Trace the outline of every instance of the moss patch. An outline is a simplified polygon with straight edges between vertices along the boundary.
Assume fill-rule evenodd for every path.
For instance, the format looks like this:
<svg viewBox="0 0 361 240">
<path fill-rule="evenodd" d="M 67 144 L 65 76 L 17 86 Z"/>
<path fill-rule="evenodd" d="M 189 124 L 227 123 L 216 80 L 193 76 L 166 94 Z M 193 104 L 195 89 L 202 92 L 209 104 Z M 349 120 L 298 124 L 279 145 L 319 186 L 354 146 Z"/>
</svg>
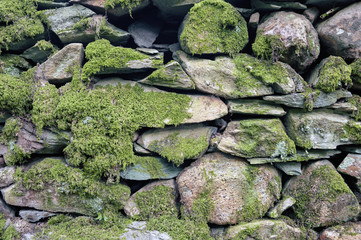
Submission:
<svg viewBox="0 0 361 240">
<path fill-rule="evenodd" d="M 361 120 L 361 97 L 357 95 L 356 96 L 354 93 L 352 97 L 347 99 L 347 103 L 348 102 L 354 106 L 355 106 L 356 110 L 352 113 L 352 117 L 357 121 Z"/>
<path fill-rule="evenodd" d="M 361 124 L 357 124 L 360 122 L 356 122 L 350 121 L 343 127 L 346 132 L 346 136 L 352 141 L 355 143 L 360 144 L 361 144 Z"/>
<path fill-rule="evenodd" d="M 216 53 L 221 52 L 230 54 L 239 53 L 248 42 L 248 36 L 247 25 L 245 21 L 238 11 L 230 4 L 222 0 L 206 0 L 194 5 L 189 12 L 184 28 L 180 36 L 180 43 L 183 49 L 192 54 Z"/>
<path fill-rule="evenodd" d="M 8 118 L 5 123 L 5 125 L 3 129 L 2 130 L 0 137 L 0 142 L 7 145 L 11 141 L 12 141 L 16 140 L 18 132 L 19 132 L 22 126 L 21 125 L 18 120 L 19 119 L 13 118 Z"/>
<path fill-rule="evenodd" d="M 281 41 L 280 36 L 276 35 L 275 36 L 269 35 L 265 35 L 264 36 L 263 31 L 259 30 L 257 33 L 255 41 L 252 45 L 252 49 L 255 55 L 260 58 L 270 60 L 277 60 L 281 52 L 283 47 Z"/>
<path fill-rule="evenodd" d="M 129 13 L 131 13 L 131 10 L 139 5 L 142 1 L 143 0 L 106 0 L 105 4 L 105 8 L 108 9 L 112 9 L 119 6 L 120 7 L 124 9 L 129 9 Z"/>
<path fill-rule="evenodd" d="M 148 173 L 151 179 L 158 179 L 166 176 L 166 175 L 162 170 L 163 166 L 160 162 L 158 158 L 152 157 L 142 157 L 136 156 L 136 159 L 135 164 L 140 164 L 140 165 L 143 169 L 138 170 L 138 171 L 146 173 Z"/>
<path fill-rule="evenodd" d="M 361 83 L 361 58 L 360 58 L 356 60 L 351 64 L 350 63 L 351 71 L 351 79 L 356 82 Z"/>
</svg>

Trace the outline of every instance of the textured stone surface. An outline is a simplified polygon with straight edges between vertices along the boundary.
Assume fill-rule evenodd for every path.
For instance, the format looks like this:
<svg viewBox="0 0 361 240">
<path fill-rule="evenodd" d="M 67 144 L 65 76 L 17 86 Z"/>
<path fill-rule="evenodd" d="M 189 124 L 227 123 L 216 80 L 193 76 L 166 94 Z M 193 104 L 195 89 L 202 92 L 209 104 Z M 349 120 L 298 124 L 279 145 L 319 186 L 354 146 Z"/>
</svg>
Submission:
<svg viewBox="0 0 361 240">
<path fill-rule="evenodd" d="M 287 112 L 280 106 L 266 101 L 258 100 L 239 99 L 237 100 L 230 100 L 228 101 L 229 111 L 234 114 L 251 115 L 264 115 L 275 116 L 280 117 L 286 115 Z"/>
<path fill-rule="evenodd" d="M 203 216 L 208 222 L 220 225 L 233 224 L 243 221 L 249 221 L 263 216 L 271 206 L 275 200 L 279 198 L 279 194 L 281 189 L 281 179 L 277 170 L 270 166 L 265 165 L 257 166 L 251 166 L 242 159 L 219 153 L 214 153 L 205 155 L 193 163 L 180 174 L 177 178 L 178 187 L 184 212 L 188 215 L 192 215 L 200 214 L 199 209 L 204 202 L 209 208 Z"/>
<path fill-rule="evenodd" d="M 7 166 L 9 167 L 0 168 L 0 188 L 6 187 L 14 183 L 14 176 L 16 168 L 13 166 Z"/>
<path fill-rule="evenodd" d="M 166 233 L 162 233 L 157 231 L 150 231 L 146 230 L 146 222 L 144 221 L 134 221 L 126 227 L 125 231 L 126 232 L 119 237 L 120 239 L 135 240 L 169 240 L 173 239 Z"/>
<path fill-rule="evenodd" d="M 321 232 L 320 236 L 320 240 L 352 240 L 361 239 L 361 222 L 350 222 L 343 224 L 334 226 L 326 229 Z"/>
<path fill-rule="evenodd" d="M 273 207 L 268 211 L 267 216 L 269 216 L 271 218 L 279 218 L 283 212 L 295 204 L 296 200 L 294 198 L 287 196 L 289 197 L 284 198 L 280 201 Z"/>
<path fill-rule="evenodd" d="M 163 22 L 154 18 L 154 16 L 150 17 L 146 17 L 136 21 L 129 26 L 128 30 L 132 37 L 133 37 L 134 41 L 137 46 L 147 48 L 151 47 L 157 38 L 163 26 Z"/>
<path fill-rule="evenodd" d="M 301 167 L 301 163 L 299 162 L 282 162 L 278 163 L 275 163 L 275 165 L 278 169 L 282 170 L 285 174 L 290 175 L 301 175 L 302 173 Z"/>
<path fill-rule="evenodd" d="M 19 213 L 20 217 L 29 222 L 37 222 L 45 218 L 47 218 L 56 215 L 55 213 L 45 212 L 45 211 L 27 210 L 20 210 Z"/>
</svg>

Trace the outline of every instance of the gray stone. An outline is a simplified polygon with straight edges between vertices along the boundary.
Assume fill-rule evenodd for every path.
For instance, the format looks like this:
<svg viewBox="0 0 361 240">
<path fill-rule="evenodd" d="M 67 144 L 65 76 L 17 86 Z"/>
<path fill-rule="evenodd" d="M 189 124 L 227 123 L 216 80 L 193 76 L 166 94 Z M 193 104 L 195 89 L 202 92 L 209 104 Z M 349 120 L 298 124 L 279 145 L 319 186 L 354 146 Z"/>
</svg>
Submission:
<svg viewBox="0 0 361 240">
<path fill-rule="evenodd" d="M 225 235 L 224 240 L 228 240 L 237 239 L 238 236 L 242 236 L 245 239 L 276 239 L 281 240 L 296 239 L 300 239 L 317 240 L 317 233 L 310 230 L 303 230 L 297 227 L 289 225 L 285 222 L 281 220 L 272 220 L 262 219 L 260 220 L 256 220 L 249 223 L 242 223 L 234 226 L 230 226 L 226 231 Z"/>
<path fill-rule="evenodd" d="M 275 206 L 271 208 L 267 214 L 270 218 L 279 218 L 282 214 L 284 211 L 293 206 L 296 202 L 297 201 L 293 198 L 288 196 L 279 201 Z"/>
<path fill-rule="evenodd" d="M 359 154 L 348 154 L 347 156 L 341 163 L 338 167 L 337 170 L 342 173 L 353 177 L 357 179 L 356 186 L 359 192 L 361 192 L 361 155 Z"/>
<path fill-rule="evenodd" d="M 57 8 L 66 7 L 70 5 L 69 1 L 65 0 L 66 1 L 57 1 L 37 0 L 35 1 L 39 9 L 43 10 L 46 9 L 50 9 Z"/>
<path fill-rule="evenodd" d="M 255 32 L 258 26 L 260 19 L 260 13 L 258 12 L 254 13 L 250 16 L 250 18 L 248 22 L 248 24 L 250 31 Z"/>
<path fill-rule="evenodd" d="M 144 148 L 138 144 L 137 143 L 133 143 L 134 152 L 138 154 L 145 155 L 152 155 L 152 152 Z"/>
<path fill-rule="evenodd" d="M 310 7 L 312 8 L 307 8 L 303 13 L 304 16 L 312 23 L 314 23 L 316 21 L 320 14 L 320 12 L 317 7 Z"/>
<path fill-rule="evenodd" d="M 289 156 L 281 158 L 280 157 L 272 158 L 255 158 L 247 159 L 247 161 L 251 164 L 261 164 L 270 163 L 287 162 L 291 162 L 296 161 L 301 162 L 320 159 L 328 159 L 333 156 L 341 153 L 341 151 L 335 150 L 311 150 L 305 151 L 301 150 L 297 150 L 296 154 Z"/>
<path fill-rule="evenodd" d="M 15 217 L 15 210 L 10 207 L 10 206 L 6 204 L 2 198 L 0 198 L 0 214 L 3 214 L 5 218 L 11 218 Z"/>
<path fill-rule="evenodd" d="M 359 146 L 340 146 L 340 149 L 343 151 L 350 153 L 361 154 L 361 147 Z"/>
<path fill-rule="evenodd" d="M 19 213 L 20 217 L 29 222 L 35 223 L 33 222 L 38 222 L 43 219 L 56 215 L 55 213 L 45 212 L 45 211 L 27 210 L 20 210 Z"/>
<path fill-rule="evenodd" d="M 233 114 L 252 115 L 256 115 L 275 116 L 280 117 L 286 115 L 287 112 L 280 106 L 275 104 L 260 100 L 238 99 L 236 100 L 229 100 L 228 102 L 229 112 Z"/>
<path fill-rule="evenodd" d="M 36 78 L 42 81 L 47 81 L 52 84 L 60 85 L 64 85 L 66 82 L 70 82 L 73 76 L 73 72 L 71 69 L 78 66 L 81 67 L 84 59 L 84 51 L 82 43 L 73 43 L 66 46 L 38 67 L 36 73 Z"/>
<path fill-rule="evenodd" d="M 207 151 L 211 137 L 218 129 L 214 127 L 208 127 L 201 124 L 197 124 L 195 125 L 187 125 L 175 127 L 168 127 L 161 129 L 156 129 L 148 130 L 139 137 L 137 143 L 148 150 L 155 152 L 177 165 L 181 164 L 185 159 L 196 159 Z"/>
<path fill-rule="evenodd" d="M 361 239 L 361 222 L 348 222 L 343 224 L 330 227 L 322 231 L 320 235 L 320 240 L 352 240 Z"/>
<path fill-rule="evenodd" d="M 266 96 L 262 98 L 266 101 L 270 101 L 275 103 L 284 105 L 289 107 L 298 108 L 306 108 L 310 105 L 314 108 L 321 108 L 326 107 L 332 105 L 342 98 L 348 98 L 353 95 L 348 91 L 342 90 L 337 90 L 330 93 L 319 92 L 321 93 L 295 93 L 287 95 L 277 96 Z"/>
<path fill-rule="evenodd" d="M 333 16 L 321 23 L 317 26 L 317 30 L 321 41 L 327 50 L 330 54 L 343 57 L 345 59 L 356 59 L 361 57 L 361 41 L 359 40 L 361 37 L 361 3 L 359 2 L 351 5 L 339 11 Z"/>
<path fill-rule="evenodd" d="M 141 83 L 158 86 L 168 87 L 178 89 L 192 89 L 196 88 L 194 83 L 190 78 L 184 71 L 178 62 L 172 61 L 171 62 L 162 67 L 154 72 L 146 78 L 139 83 Z"/>
<path fill-rule="evenodd" d="M 36 63 L 41 63 L 45 62 L 48 58 L 49 57 L 54 54 L 58 51 L 58 47 L 54 45 L 49 42 L 45 42 L 49 44 L 49 48 L 48 46 L 45 50 L 41 45 L 41 41 L 40 41 L 35 44 L 35 45 L 28 49 L 24 51 L 21 55 L 23 57 L 32 61 Z"/>
<path fill-rule="evenodd" d="M 124 207 L 124 211 L 128 217 L 136 218 L 140 220 L 147 220 L 150 218 L 156 218 L 165 215 L 178 217 L 179 211 L 177 201 L 179 194 L 177 189 L 175 179 L 167 180 L 153 182 L 143 187 L 132 195 L 127 201 Z M 160 193 L 164 194 L 166 195 L 159 196 Z M 145 197 L 144 194 L 148 194 Z M 144 207 L 145 209 L 141 209 Z"/>
<path fill-rule="evenodd" d="M 237 76 L 236 66 L 232 58 L 228 57 L 216 57 L 215 60 L 211 60 L 198 58 L 188 55 L 181 51 L 179 51 L 172 55 L 182 66 L 185 71 L 195 83 L 197 90 L 230 99 L 235 99 L 239 98 L 261 96 L 274 94 L 271 87 L 265 85 L 262 81 L 252 78 L 253 83 L 251 87 L 246 84 L 236 86 Z"/>
<path fill-rule="evenodd" d="M 149 91 L 158 92 L 163 92 L 163 91 L 155 87 L 149 86 L 144 84 L 129 80 L 125 80 L 119 77 L 106 77 L 108 78 L 98 79 L 97 79 L 95 84 L 93 85 L 93 89 L 97 88 L 101 88 L 106 86 L 108 85 L 113 86 L 117 86 L 118 84 L 123 85 L 127 85 L 134 86 L 136 85 L 142 88 L 146 92 L 151 92 Z"/>
<path fill-rule="evenodd" d="M 137 20 L 128 27 L 128 31 L 131 35 L 133 37 L 134 41 L 137 46 L 147 48 L 151 47 L 157 38 L 163 26 L 163 25 L 162 21 L 155 19 L 153 15 L 152 17 L 146 17 L 139 20 Z"/>
<path fill-rule="evenodd" d="M 315 110 L 311 112 L 305 112 L 293 110 L 289 111 L 286 117 L 286 126 L 288 134 L 295 142 L 298 147 L 309 149 L 336 149 L 338 145 L 352 144 L 353 142 L 349 133 L 346 131 L 347 125 L 351 120 L 348 116 L 341 115 L 328 110 L 321 109 L 319 110 Z"/>
<path fill-rule="evenodd" d="M 278 169 L 282 170 L 285 174 L 290 175 L 300 175 L 302 174 L 301 167 L 301 163 L 299 162 L 282 162 L 278 163 L 275 163 L 275 165 Z"/>
<path fill-rule="evenodd" d="M 137 49 L 136 47 L 136 50 L 142 53 L 144 53 L 148 55 L 155 55 L 159 54 L 159 51 L 157 49 L 145 48 L 138 47 Z"/>
<path fill-rule="evenodd" d="M 220 153 L 213 153 L 205 155 L 194 162 L 181 173 L 177 178 L 178 189 L 180 194 L 183 211 L 185 215 L 191 215 L 197 218 L 206 218 L 201 220 L 208 220 L 209 223 L 220 225 L 234 224 L 243 221 L 250 221 L 264 216 L 275 200 L 279 198 L 279 194 L 281 190 L 281 177 L 275 168 L 269 165 L 252 166 L 242 159 Z M 196 215 L 200 213 L 196 209 L 197 204 L 203 204 L 207 202 L 211 202 L 213 207 L 207 206 L 208 212 L 202 205 L 202 212 L 203 216 Z"/>
<path fill-rule="evenodd" d="M 248 119 L 250 120 L 233 121 L 229 123 L 218 146 L 218 149 L 223 152 L 238 156 L 247 158 L 266 157 L 279 157 L 284 158 L 289 155 L 293 155 L 296 151 L 294 143 L 287 135 L 284 127 L 282 123 L 279 119 Z"/>
<path fill-rule="evenodd" d="M 120 175 L 123 179 L 140 181 L 154 179 L 170 179 L 175 177 L 179 175 L 179 174 L 183 169 L 182 167 L 178 167 L 162 158 L 154 157 L 138 157 L 138 161 L 135 165 L 128 167 L 123 171 L 120 172 Z"/>
<path fill-rule="evenodd" d="M 15 182 L 14 177 L 15 172 L 16 168 L 13 166 L 6 166 L 8 167 L 0 168 L 0 188 L 6 187 L 14 183 Z"/>
<path fill-rule="evenodd" d="M 295 218 L 302 223 L 311 228 L 328 226 L 347 221 L 357 216 L 360 211 L 360 208 L 357 199 L 344 181 L 340 174 L 336 170 L 334 166 L 327 160 L 322 160 L 310 164 L 303 169 L 303 175 L 293 177 L 288 181 L 283 189 L 283 197 L 290 196 L 296 200 L 296 204 L 292 207 L 295 212 Z"/>
<path fill-rule="evenodd" d="M 309 20 L 302 15 L 292 12 L 279 11 L 270 14 L 258 27 L 255 43 L 252 45 L 254 53 L 258 56 L 268 58 L 274 58 L 289 64 L 296 70 L 302 72 L 306 70 L 318 57 L 320 52 L 320 46 L 318 36 L 316 31 Z M 268 49 L 264 45 L 268 40 Z"/>
<path fill-rule="evenodd" d="M 257 10 L 262 10 L 275 11 L 283 9 L 287 9 L 302 10 L 307 9 L 307 6 L 299 2 L 289 1 L 283 1 L 285 2 L 279 1 L 268 1 L 256 0 L 252 0 L 251 3 L 252 8 L 253 8 Z"/>
<path fill-rule="evenodd" d="M 146 222 L 144 221 L 134 221 L 126 227 L 125 232 L 119 237 L 120 239 L 135 240 L 171 240 L 172 238 L 166 233 L 162 233 L 158 231 L 152 231 L 146 230 Z"/>
<path fill-rule="evenodd" d="M 349 102 L 336 102 L 336 103 L 332 105 L 327 107 L 327 108 L 335 110 L 339 112 L 350 113 L 354 113 L 352 112 L 357 111 L 357 107 Z"/>
<path fill-rule="evenodd" d="M 32 67 L 28 61 L 27 61 L 23 58 L 17 55 L 11 54 L 3 54 L 1 55 L 0 56 L 0 73 L 3 73 L 8 74 L 14 76 L 19 76 L 22 72 L 32 68 Z"/>
</svg>

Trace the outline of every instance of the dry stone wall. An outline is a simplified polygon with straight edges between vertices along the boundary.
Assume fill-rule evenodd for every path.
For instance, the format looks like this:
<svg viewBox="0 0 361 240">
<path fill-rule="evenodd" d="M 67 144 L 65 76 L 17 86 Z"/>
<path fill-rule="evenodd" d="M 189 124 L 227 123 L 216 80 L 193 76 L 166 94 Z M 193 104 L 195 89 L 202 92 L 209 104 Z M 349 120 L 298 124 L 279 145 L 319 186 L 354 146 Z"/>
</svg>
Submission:
<svg viewBox="0 0 361 240">
<path fill-rule="evenodd" d="M 303 0 L 297 1 L 271 0 L 0 0 L 0 239 L 143 239 L 178 240 L 312 239 L 330 240 L 343 239 L 361 239 L 361 96 L 361 1 Z"/>
</svg>

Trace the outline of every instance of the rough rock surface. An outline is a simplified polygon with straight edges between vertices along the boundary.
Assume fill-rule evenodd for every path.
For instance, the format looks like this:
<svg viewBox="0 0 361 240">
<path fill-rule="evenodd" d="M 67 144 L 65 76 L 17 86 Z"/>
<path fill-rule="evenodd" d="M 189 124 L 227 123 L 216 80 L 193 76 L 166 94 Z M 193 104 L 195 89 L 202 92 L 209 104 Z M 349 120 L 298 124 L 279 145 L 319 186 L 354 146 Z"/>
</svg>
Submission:
<svg viewBox="0 0 361 240">
<path fill-rule="evenodd" d="M 348 154 L 346 157 L 337 168 L 338 171 L 342 173 L 353 177 L 357 179 L 356 186 L 360 192 L 361 190 L 361 155 L 359 154 Z"/>
<path fill-rule="evenodd" d="M 45 211 L 27 210 L 20 210 L 19 213 L 20 217 L 29 222 L 37 222 L 45 218 L 47 218 L 56 215 L 55 213 L 45 212 Z"/>
<path fill-rule="evenodd" d="M 272 208 L 268 211 L 267 216 L 269 216 L 271 218 L 279 218 L 283 212 L 295 204 L 296 200 L 293 198 L 288 196 L 280 201 Z"/>
<path fill-rule="evenodd" d="M 361 222 L 350 222 L 340 225 L 338 225 L 328 228 L 321 232 L 320 236 L 320 240 L 352 240 L 361 239 Z"/>
<path fill-rule="evenodd" d="M 16 168 L 13 166 L 7 166 L 9 167 L 0 168 L 0 188 L 6 187 L 14 183 L 14 176 Z"/>
<path fill-rule="evenodd" d="M 200 218 L 201 217 L 205 218 L 208 222 L 220 225 L 233 224 L 243 221 L 249 221 L 263 216 L 271 206 L 275 200 L 279 198 L 279 194 L 281 189 L 281 179 L 277 170 L 270 166 L 265 165 L 257 166 L 251 166 L 242 159 L 219 153 L 214 153 L 205 155 L 194 162 L 177 177 L 177 182 L 183 208 L 185 214 Z"/>
<path fill-rule="evenodd" d="M 119 237 L 120 239 L 135 240 L 148 240 L 152 239 L 161 240 L 171 240 L 172 238 L 166 233 L 162 233 L 158 231 L 150 231 L 146 230 L 146 222 L 144 221 L 134 221 L 126 227 L 125 231 L 126 232 Z"/>
<path fill-rule="evenodd" d="M 280 106 L 266 101 L 258 100 L 239 99 L 237 100 L 230 100 L 228 101 L 229 111 L 234 114 L 251 115 L 256 115 L 275 116 L 280 117 L 286 115 L 287 112 Z"/>
<path fill-rule="evenodd" d="M 301 163 L 299 162 L 281 162 L 277 163 L 276 161 L 275 165 L 278 169 L 282 170 L 285 174 L 290 175 L 301 175 L 302 173 L 301 167 Z"/>
<path fill-rule="evenodd" d="M 317 227 L 333 225 L 334 224 L 347 221 L 357 216 L 360 210 L 358 202 L 355 196 L 331 163 L 327 160 L 313 162 L 303 169 L 303 174 L 292 178 L 286 184 L 283 190 L 283 196 L 291 196 L 297 201 L 293 208 L 296 214 L 296 218 L 309 227 Z"/>
</svg>

